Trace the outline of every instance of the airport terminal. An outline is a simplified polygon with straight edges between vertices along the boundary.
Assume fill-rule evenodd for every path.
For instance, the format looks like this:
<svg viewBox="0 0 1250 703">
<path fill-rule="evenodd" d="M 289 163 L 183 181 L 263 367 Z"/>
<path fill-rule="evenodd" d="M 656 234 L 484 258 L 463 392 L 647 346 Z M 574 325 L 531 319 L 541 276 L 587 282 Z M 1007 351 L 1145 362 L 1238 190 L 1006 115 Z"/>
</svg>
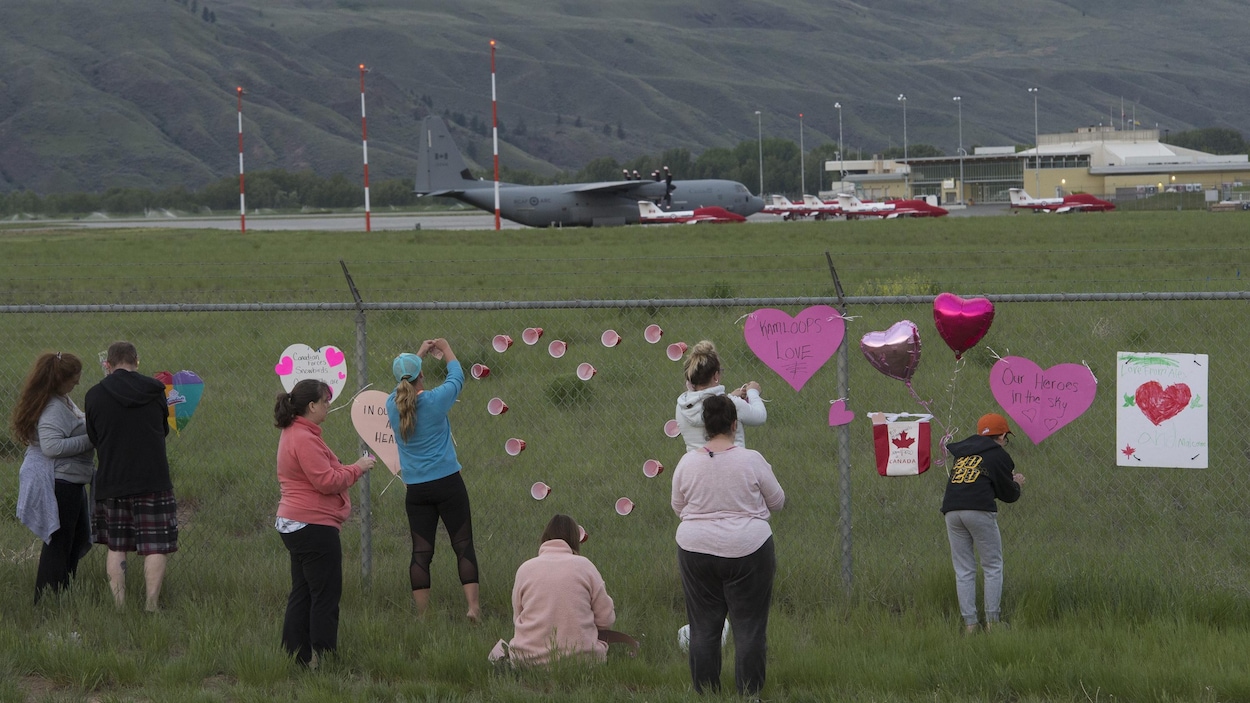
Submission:
<svg viewBox="0 0 1250 703">
<path fill-rule="evenodd" d="M 1009 203 L 1011 188 L 1022 188 L 1035 197 L 1052 197 L 1084 192 L 1114 201 L 1124 201 L 1166 192 L 1204 192 L 1211 201 L 1227 200 L 1231 191 L 1250 180 L 1250 162 L 1247 155 L 1214 155 L 1160 142 L 1158 129 L 1117 130 L 1112 126 L 1097 125 L 1066 133 L 1038 135 L 1038 147 L 1017 152 L 1014 146 L 976 147 L 972 154 L 895 160 L 829 160 L 824 163 L 834 185 L 822 194 L 835 196 L 839 188 L 872 200 L 936 196 L 941 204 Z"/>
</svg>

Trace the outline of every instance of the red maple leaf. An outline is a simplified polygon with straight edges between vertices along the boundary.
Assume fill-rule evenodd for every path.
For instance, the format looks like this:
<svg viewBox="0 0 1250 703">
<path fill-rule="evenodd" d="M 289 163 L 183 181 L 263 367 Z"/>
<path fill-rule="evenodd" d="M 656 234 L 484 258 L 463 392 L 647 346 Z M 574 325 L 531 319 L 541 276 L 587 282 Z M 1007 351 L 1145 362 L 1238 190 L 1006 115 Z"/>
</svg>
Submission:
<svg viewBox="0 0 1250 703">
<path fill-rule="evenodd" d="M 896 439 L 890 440 L 897 448 L 904 449 L 910 448 L 912 444 L 914 444 L 916 440 L 907 436 L 907 432 L 903 430 Z"/>
<path fill-rule="evenodd" d="M 1132 447 L 1127 445 L 1121 452 L 1127 457 L 1132 457 L 1136 450 Z"/>
</svg>

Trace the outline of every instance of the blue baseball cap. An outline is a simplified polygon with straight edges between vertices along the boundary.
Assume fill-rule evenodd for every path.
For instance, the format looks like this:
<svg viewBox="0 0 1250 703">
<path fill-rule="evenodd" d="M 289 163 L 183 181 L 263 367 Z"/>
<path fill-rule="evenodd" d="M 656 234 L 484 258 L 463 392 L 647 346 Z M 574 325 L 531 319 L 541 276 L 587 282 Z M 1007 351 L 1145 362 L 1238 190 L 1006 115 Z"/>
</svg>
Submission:
<svg viewBox="0 0 1250 703">
<path fill-rule="evenodd" d="M 393 374 L 397 383 L 405 379 L 414 382 L 421 373 L 422 363 L 422 358 L 412 353 L 403 353 L 395 358 L 392 366 Z"/>
</svg>

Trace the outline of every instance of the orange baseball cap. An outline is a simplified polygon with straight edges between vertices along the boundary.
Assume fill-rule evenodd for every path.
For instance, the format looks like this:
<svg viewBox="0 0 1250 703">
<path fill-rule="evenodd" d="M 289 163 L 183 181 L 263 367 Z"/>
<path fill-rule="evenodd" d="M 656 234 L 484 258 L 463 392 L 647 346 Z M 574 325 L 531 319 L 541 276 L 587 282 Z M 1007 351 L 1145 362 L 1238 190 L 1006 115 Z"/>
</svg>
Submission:
<svg viewBox="0 0 1250 703">
<path fill-rule="evenodd" d="M 995 413 L 991 413 L 982 416 L 978 421 L 977 430 L 978 435 L 987 436 L 995 436 L 1007 434 L 1012 434 L 1006 419 L 1002 415 Z"/>
</svg>

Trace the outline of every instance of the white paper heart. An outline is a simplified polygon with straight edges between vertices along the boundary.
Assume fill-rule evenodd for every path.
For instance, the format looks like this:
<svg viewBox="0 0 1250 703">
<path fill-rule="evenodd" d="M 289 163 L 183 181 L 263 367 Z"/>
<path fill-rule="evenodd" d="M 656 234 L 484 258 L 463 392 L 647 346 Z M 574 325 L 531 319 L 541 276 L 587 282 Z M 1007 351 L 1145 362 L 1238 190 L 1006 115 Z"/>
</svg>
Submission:
<svg viewBox="0 0 1250 703">
<path fill-rule="evenodd" d="M 347 377 L 347 366 L 345 356 L 341 350 L 334 346 L 328 345 L 316 350 L 305 344 L 296 343 L 289 346 L 283 351 L 274 369 L 281 381 L 284 389 L 289 393 L 299 381 L 307 379 L 321 380 L 329 385 L 332 391 L 332 402 L 338 402 L 346 385 Z"/>
</svg>

